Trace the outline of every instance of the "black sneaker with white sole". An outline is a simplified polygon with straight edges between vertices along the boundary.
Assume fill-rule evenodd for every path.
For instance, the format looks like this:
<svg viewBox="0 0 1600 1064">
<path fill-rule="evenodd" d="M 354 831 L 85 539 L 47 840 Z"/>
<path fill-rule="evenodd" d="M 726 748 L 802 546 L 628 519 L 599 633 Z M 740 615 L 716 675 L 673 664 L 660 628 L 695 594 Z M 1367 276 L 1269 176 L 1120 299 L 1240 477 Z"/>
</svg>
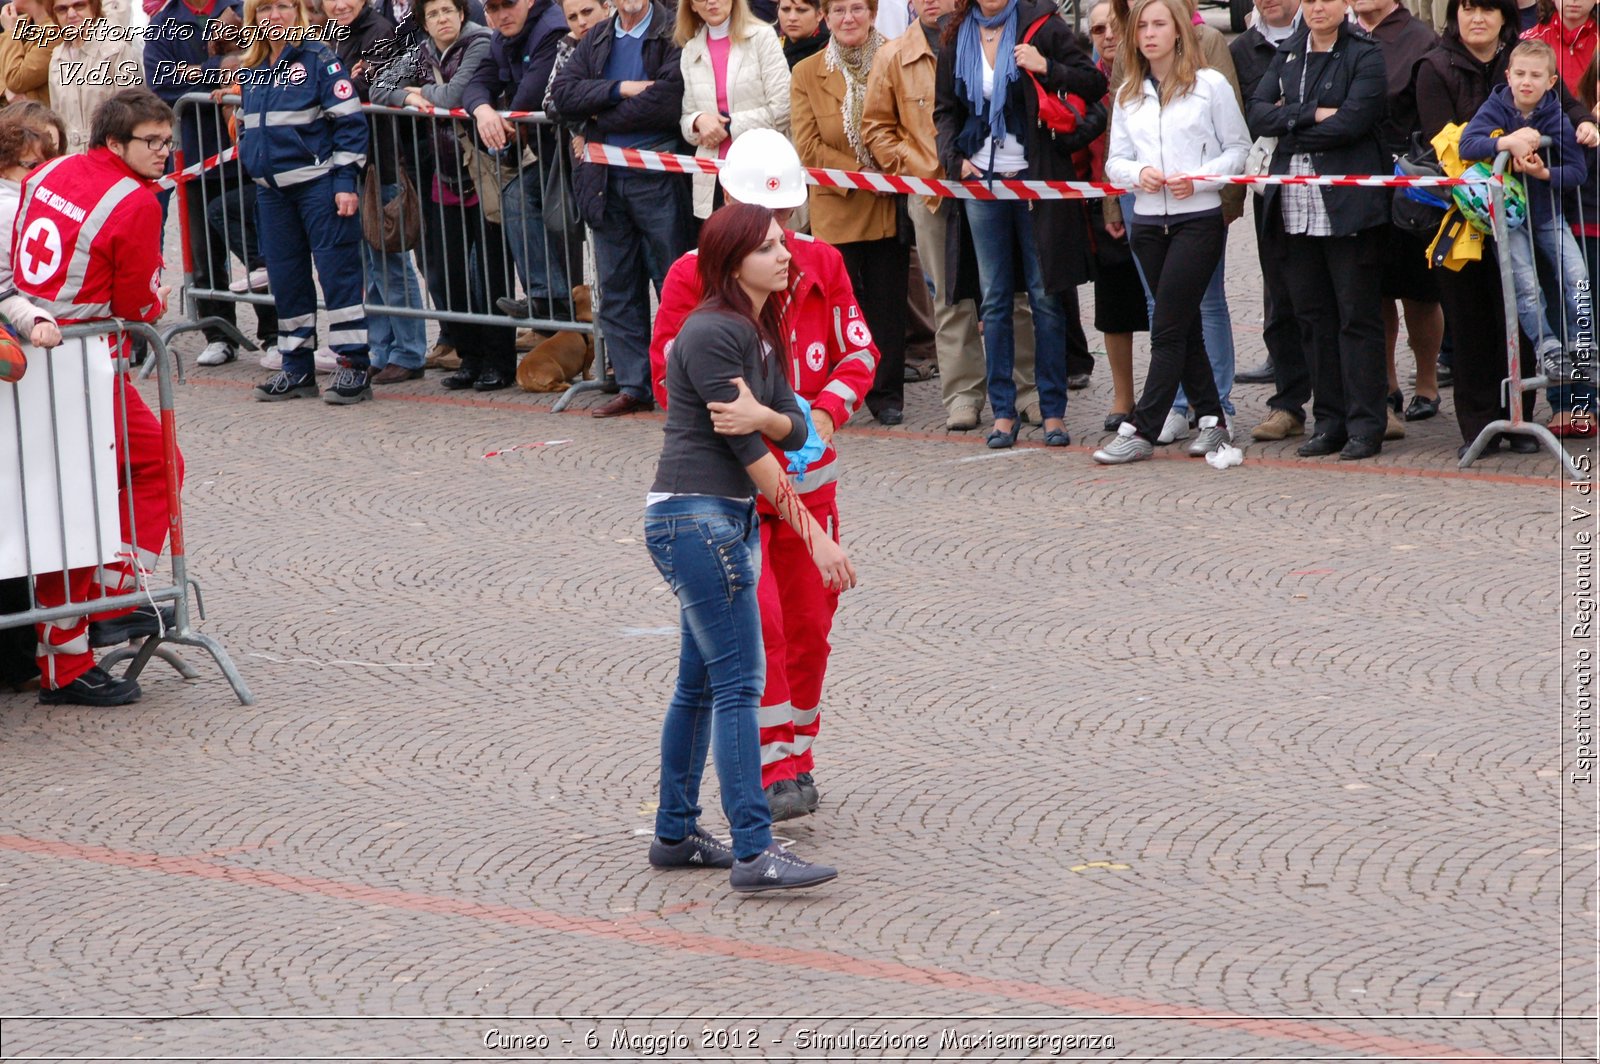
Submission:
<svg viewBox="0 0 1600 1064">
<path fill-rule="evenodd" d="M 730 874 L 730 884 L 733 890 L 742 893 L 751 893 L 775 890 L 809 888 L 832 880 L 838 876 L 837 868 L 809 863 L 785 851 L 777 843 L 772 843 L 760 854 L 747 860 L 736 860 Z"/>
<path fill-rule="evenodd" d="M 158 616 L 155 607 L 147 606 L 105 621 L 92 621 L 89 626 L 89 640 L 91 648 L 99 648 L 122 645 L 133 639 L 152 637 L 175 628 L 175 608 L 169 605 L 162 607 Z"/>
<path fill-rule="evenodd" d="M 355 367 L 341 364 L 334 372 L 323 398 L 326 403 L 337 405 L 349 405 L 372 399 L 373 393 L 370 381 L 371 373 L 367 367 Z"/>
<path fill-rule="evenodd" d="M 649 863 L 655 868 L 732 868 L 734 864 L 734 854 L 731 848 L 697 827 L 693 835 L 672 844 L 665 843 L 658 837 L 654 838 L 649 853 Z"/>
<path fill-rule="evenodd" d="M 264 383 L 254 389 L 254 396 L 260 401 L 280 401 L 301 398 L 315 398 L 320 394 L 313 375 L 309 374 L 301 376 L 294 375 L 285 370 L 281 370 Z"/>
<path fill-rule="evenodd" d="M 137 682 L 130 679 L 117 679 L 96 665 L 71 683 L 59 688 L 40 688 L 39 703 L 46 705 L 78 705 L 107 707 L 131 704 L 140 700 L 142 692 Z"/>
</svg>

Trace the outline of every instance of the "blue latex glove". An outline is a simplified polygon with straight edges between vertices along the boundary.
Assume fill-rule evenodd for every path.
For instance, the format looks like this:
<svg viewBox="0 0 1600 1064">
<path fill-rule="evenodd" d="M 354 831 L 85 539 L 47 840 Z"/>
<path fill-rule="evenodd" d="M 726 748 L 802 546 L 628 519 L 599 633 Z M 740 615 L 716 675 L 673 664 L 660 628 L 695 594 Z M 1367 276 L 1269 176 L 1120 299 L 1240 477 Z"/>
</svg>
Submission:
<svg viewBox="0 0 1600 1064">
<path fill-rule="evenodd" d="M 809 402 L 796 394 L 795 398 L 805 419 L 808 430 L 807 440 L 798 451 L 785 451 L 785 456 L 788 460 L 788 471 L 796 475 L 796 479 L 803 482 L 805 472 L 809 465 L 822 457 L 826 449 L 826 444 L 819 434 L 811 415 L 811 406 Z"/>
</svg>

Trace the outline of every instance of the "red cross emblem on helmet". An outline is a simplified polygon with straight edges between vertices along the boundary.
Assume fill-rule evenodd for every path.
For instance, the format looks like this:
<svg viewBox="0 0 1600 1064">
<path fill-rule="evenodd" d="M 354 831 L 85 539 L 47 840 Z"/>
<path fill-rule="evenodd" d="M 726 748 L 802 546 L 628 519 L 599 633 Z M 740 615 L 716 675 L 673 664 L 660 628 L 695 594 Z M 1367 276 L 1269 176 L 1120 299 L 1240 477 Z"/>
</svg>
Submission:
<svg viewBox="0 0 1600 1064">
<path fill-rule="evenodd" d="M 777 191 L 780 186 L 780 180 L 776 177 L 769 177 L 766 181 L 766 187 L 768 191 Z"/>
</svg>

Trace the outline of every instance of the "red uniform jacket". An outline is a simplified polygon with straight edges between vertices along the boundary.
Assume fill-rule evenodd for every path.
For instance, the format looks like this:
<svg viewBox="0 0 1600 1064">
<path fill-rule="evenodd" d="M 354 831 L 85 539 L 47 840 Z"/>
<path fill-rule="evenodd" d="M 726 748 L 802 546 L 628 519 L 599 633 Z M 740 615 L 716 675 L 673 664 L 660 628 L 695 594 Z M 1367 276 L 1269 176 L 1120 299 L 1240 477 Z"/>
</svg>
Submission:
<svg viewBox="0 0 1600 1064">
<path fill-rule="evenodd" d="M 879 355 L 857 303 L 840 254 L 833 246 L 809 236 L 785 231 L 790 253 L 790 288 L 785 313 L 790 332 L 787 363 L 790 386 L 816 410 L 829 414 L 836 427 L 843 427 L 872 386 Z M 681 324 L 702 298 L 695 251 L 690 251 L 673 263 L 663 286 L 650 349 L 652 389 L 658 403 L 666 407 L 665 365 Z M 795 488 L 810 503 L 830 503 L 836 494 L 837 456 L 831 444 L 819 460 L 811 464 Z M 773 512 L 764 498 L 758 502 L 763 513 Z M 768 441 L 773 453 L 783 462 L 783 454 Z"/>
<path fill-rule="evenodd" d="M 99 147 L 80 155 L 63 156 L 39 168 L 25 180 L 11 241 L 16 289 L 55 316 L 62 324 L 115 317 L 144 323 L 157 320 L 164 309 L 158 293 L 163 265 L 161 211 L 150 182 L 139 176 L 107 148 Z"/>
</svg>

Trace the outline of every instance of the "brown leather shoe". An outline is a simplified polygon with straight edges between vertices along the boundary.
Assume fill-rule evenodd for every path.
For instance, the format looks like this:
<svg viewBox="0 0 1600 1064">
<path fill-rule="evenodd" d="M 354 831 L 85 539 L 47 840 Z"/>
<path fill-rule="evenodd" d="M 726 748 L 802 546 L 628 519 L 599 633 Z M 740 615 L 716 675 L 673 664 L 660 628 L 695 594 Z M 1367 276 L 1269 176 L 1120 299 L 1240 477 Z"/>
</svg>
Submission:
<svg viewBox="0 0 1600 1064">
<path fill-rule="evenodd" d="M 591 411 L 591 416 L 597 418 L 608 418 L 651 411 L 655 408 L 652 400 L 639 399 L 627 393 L 621 392 L 607 402 Z"/>
<path fill-rule="evenodd" d="M 424 369 L 420 368 L 411 369 L 390 363 L 370 379 L 370 383 L 376 385 L 386 385 L 424 378 Z"/>
</svg>

